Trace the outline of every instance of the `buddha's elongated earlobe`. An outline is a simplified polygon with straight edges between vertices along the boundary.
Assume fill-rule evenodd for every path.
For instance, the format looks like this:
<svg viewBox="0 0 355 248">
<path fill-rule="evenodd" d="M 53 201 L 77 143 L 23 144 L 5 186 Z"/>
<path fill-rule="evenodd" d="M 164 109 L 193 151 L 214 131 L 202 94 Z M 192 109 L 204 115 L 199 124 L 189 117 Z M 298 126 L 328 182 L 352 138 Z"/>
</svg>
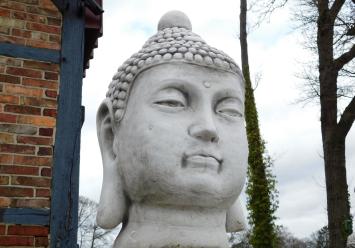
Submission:
<svg viewBox="0 0 355 248">
<path fill-rule="evenodd" d="M 226 219 L 226 231 L 229 232 L 235 232 L 244 230 L 246 227 L 245 219 L 239 198 L 238 198 L 229 209 L 227 212 Z"/>
<path fill-rule="evenodd" d="M 99 205 L 97 216 L 97 222 L 99 226 L 106 229 L 110 229 L 115 227 L 123 221 L 127 212 L 127 201 L 123 191 L 122 181 L 117 162 L 115 149 L 113 149 L 115 130 L 117 124 L 114 120 L 114 115 L 111 101 L 109 99 L 105 99 L 99 108 L 97 115 L 97 133 L 101 152 L 103 165 L 103 180 Z"/>
</svg>

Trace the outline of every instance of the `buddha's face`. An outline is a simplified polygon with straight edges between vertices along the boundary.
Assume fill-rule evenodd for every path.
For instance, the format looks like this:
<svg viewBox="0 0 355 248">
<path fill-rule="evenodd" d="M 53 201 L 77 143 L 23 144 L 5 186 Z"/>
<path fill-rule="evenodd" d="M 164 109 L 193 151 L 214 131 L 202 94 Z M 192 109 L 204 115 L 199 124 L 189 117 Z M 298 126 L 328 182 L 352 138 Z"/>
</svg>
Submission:
<svg viewBox="0 0 355 248">
<path fill-rule="evenodd" d="M 232 204 L 240 193 L 245 181 L 248 151 L 244 119 L 244 97 L 241 79 L 232 73 L 190 64 L 177 62 L 158 65 L 144 71 L 135 80 L 127 105 L 125 115 L 117 127 L 114 139 L 114 149 L 117 156 L 117 161 L 123 180 L 124 191 L 129 197 L 131 201 L 151 204 L 210 207 L 219 207 L 226 208 Z"/>
</svg>

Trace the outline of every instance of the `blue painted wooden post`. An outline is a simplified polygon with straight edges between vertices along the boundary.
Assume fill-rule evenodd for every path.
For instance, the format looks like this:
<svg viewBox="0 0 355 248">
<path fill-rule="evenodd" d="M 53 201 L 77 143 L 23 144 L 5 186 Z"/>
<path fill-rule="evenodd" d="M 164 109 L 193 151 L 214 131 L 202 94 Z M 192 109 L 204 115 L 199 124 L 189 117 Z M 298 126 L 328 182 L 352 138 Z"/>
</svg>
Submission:
<svg viewBox="0 0 355 248">
<path fill-rule="evenodd" d="M 17 57 L 27 59 L 43 61 L 47 62 L 56 63 L 58 64 L 60 61 L 60 52 L 56 50 L 30 47 L 16 44 L 4 43 L 0 43 L 0 55 L 12 57 Z"/>
<path fill-rule="evenodd" d="M 49 210 L 47 209 L 43 209 L 23 208 L 4 208 L 0 209 L 0 223 L 15 224 L 37 225 L 43 225 L 48 226 L 49 224 Z"/>
<path fill-rule="evenodd" d="M 80 0 L 62 0 L 53 2 L 59 2 L 63 17 L 61 57 L 60 82 L 56 136 L 55 141 L 52 186 L 51 213 L 50 223 L 51 247 L 76 247 L 77 240 L 78 208 L 79 174 L 80 136 L 82 121 L 82 115 L 81 100 L 83 69 L 84 47 L 84 15 Z"/>
<path fill-rule="evenodd" d="M 59 11 L 63 13 L 63 11 L 67 2 L 69 1 L 67 0 L 53 0 L 51 1 L 55 4 Z"/>
</svg>

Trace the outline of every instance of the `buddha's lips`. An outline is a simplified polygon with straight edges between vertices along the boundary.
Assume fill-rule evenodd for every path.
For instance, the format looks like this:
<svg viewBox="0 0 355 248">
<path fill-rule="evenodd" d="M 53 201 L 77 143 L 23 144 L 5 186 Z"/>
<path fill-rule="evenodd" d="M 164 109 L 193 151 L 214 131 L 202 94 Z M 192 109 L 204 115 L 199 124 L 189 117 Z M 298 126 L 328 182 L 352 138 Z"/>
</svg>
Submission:
<svg viewBox="0 0 355 248">
<path fill-rule="evenodd" d="M 219 171 L 220 163 L 221 165 L 221 160 L 219 156 L 206 153 L 195 153 L 193 154 L 188 154 L 184 156 L 183 163 L 183 167 L 193 168 L 204 169 L 210 169 L 215 171 Z"/>
</svg>

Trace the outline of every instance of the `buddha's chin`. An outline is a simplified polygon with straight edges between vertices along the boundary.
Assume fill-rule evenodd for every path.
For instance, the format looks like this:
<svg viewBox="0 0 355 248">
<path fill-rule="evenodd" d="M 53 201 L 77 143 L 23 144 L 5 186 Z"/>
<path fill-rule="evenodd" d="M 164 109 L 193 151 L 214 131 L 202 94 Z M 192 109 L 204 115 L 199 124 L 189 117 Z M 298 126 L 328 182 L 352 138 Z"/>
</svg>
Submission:
<svg viewBox="0 0 355 248">
<path fill-rule="evenodd" d="M 239 185 L 235 185 L 235 183 L 229 184 L 221 177 L 213 174 L 215 173 L 194 171 L 181 177 L 157 181 L 155 180 L 145 180 L 145 183 L 140 186 L 141 192 L 131 192 L 130 196 L 132 201 L 139 202 L 145 202 L 154 205 L 161 205 L 201 207 L 216 208 L 228 208 L 235 200 L 239 194 Z"/>
</svg>

